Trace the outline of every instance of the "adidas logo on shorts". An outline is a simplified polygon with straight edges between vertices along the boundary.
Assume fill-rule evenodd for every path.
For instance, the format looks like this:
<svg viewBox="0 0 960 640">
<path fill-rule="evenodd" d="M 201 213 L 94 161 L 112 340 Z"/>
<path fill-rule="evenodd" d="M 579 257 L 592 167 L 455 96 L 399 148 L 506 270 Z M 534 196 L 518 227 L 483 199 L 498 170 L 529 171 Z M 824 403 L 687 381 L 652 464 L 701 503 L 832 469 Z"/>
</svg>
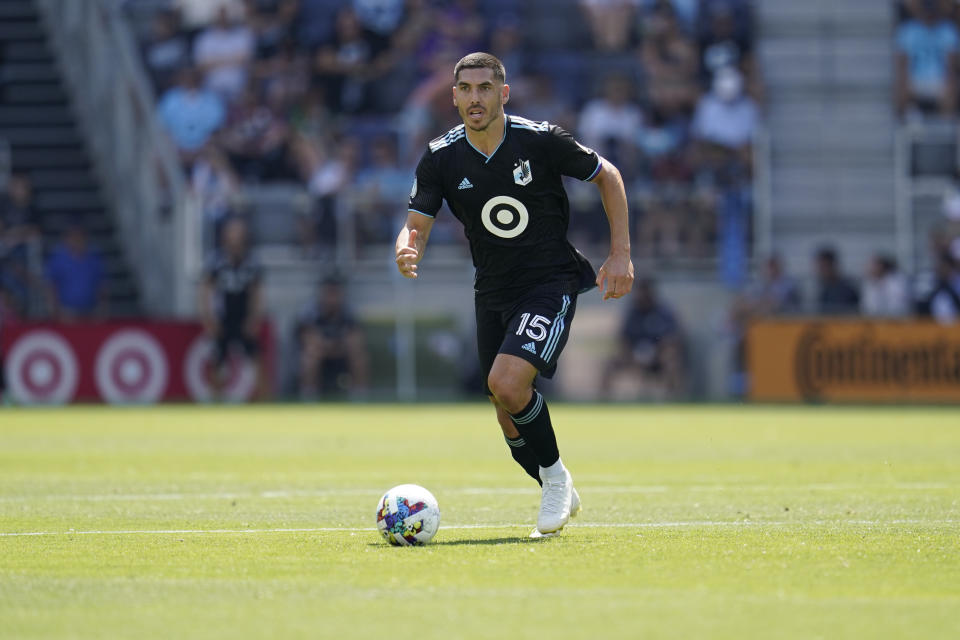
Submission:
<svg viewBox="0 0 960 640">
<path fill-rule="evenodd" d="M 472 188 L 473 186 L 471 182 L 465 177 L 464 177 L 458 187 L 458 190 L 462 190 Z"/>
<path fill-rule="evenodd" d="M 536 355 L 536 347 L 534 342 L 530 342 L 522 346 L 522 349 Z"/>
</svg>

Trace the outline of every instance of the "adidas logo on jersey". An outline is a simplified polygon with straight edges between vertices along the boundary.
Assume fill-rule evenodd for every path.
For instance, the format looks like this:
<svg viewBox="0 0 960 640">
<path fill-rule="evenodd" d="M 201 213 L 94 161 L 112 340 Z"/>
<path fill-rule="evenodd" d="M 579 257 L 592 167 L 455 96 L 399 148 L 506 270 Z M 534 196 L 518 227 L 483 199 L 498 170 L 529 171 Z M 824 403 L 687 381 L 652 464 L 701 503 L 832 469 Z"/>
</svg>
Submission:
<svg viewBox="0 0 960 640">
<path fill-rule="evenodd" d="M 464 177 L 458 187 L 458 190 L 461 190 L 473 188 L 473 186 L 471 182 L 465 177 Z"/>
<path fill-rule="evenodd" d="M 536 355 L 536 347 L 534 342 L 530 342 L 522 346 L 522 349 Z"/>
</svg>

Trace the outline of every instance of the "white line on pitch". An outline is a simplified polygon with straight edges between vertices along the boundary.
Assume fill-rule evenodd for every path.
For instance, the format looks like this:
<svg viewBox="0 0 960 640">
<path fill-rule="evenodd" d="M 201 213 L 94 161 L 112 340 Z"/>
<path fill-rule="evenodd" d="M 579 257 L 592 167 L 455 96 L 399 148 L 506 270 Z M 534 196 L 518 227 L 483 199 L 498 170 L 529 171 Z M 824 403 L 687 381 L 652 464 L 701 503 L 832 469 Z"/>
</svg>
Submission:
<svg viewBox="0 0 960 640">
<path fill-rule="evenodd" d="M 130 494 L 78 494 L 16 495 L 0 496 L 0 502 L 21 502 L 34 500 L 106 502 L 113 501 L 140 501 L 225 500 L 259 498 L 268 499 L 301 498 L 364 495 L 376 496 L 382 494 L 382 488 L 334 488 L 311 490 L 273 490 L 254 492 L 183 493 L 179 492 Z M 945 483 L 908 483 L 874 484 L 813 483 L 802 485 L 719 485 L 647 485 L 601 486 L 577 485 L 581 492 L 599 494 L 633 494 L 679 492 L 760 492 L 789 490 L 830 491 L 843 491 L 865 489 L 901 490 L 906 491 L 960 489 L 960 485 Z M 535 488 L 498 487 L 464 487 L 444 489 L 443 493 L 474 495 L 531 495 L 537 492 Z"/>
<path fill-rule="evenodd" d="M 948 520 L 894 519 L 896 520 L 858 520 L 838 521 L 822 520 L 806 522 L 768 521 L 688 521 L 620 523 L 598 522 L 569 523 L 570 528 L 636 528 L 641 529 L 719 527 L 771 527 L 794 526 L 849 526 L 928 525 L 960 525 L 960 520 Z M 122 530 L 50 531 L 20 532 L 0 532 L 0 537 L 23 537 L 87 535 L 164 535 L 187 534 L 251 534 L 276 533 L 368 532 L 376 531 L 375 527 L 315 527 L 311 528 L 211 529 Z M 531 523 L 502 523 L 500 524 L 476 524 L 442 525 L 440 529 L 451 530 L 529 528 Z"/>
</svg>

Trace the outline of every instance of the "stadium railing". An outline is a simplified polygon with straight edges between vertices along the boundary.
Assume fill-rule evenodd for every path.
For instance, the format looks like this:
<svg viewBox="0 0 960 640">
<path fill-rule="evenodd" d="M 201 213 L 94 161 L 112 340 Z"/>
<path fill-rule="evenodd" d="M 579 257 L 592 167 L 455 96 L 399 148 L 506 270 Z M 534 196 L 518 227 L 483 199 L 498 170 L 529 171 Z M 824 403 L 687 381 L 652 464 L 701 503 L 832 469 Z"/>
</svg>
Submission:
<svg viewBox="0 0 960 640">
<path fill-rule="evenodd" d="M 917 274 L 932 266 L 932 257 L 927 243 L 931 233 L 943 220 L 943 197 L 955 184 L 954 177 L 960 164 L 960 146 L 957 142 L 958 131 L 956 123 L 947 121 L 908 122 L 897 129 L 895 141 L 896 246 L 898 259 L 903 269 L 909 273 Z"/>
<path fill-rule="evenodd" d="M 202 260 L 197 207 L 188 189 L 173 147 L 160 131 L 153 116 L 156 101 L 117 3 L 110 0 L 65 3 L 59 0 L 38 0 L 53 46 L 74 97 L 80 121 L 85 129 L 96 168 L 121 232 L 122 243 L 135 270 L 143 301 L 143 311 L 152 315 L 191 314 L 195 305 L 195 282 Z"/>
<path fill-rule="evenodd" d="M 753 234 L 754 238 L 752 250 L 754 265 L 760 264 L 763 259 L 773 253 L 772 187 L 771 174 L 771 138 L 770 133 L 766 127 L 761 125 L 755 135 L 752 150 L 754 171 L 752 180 L 753 200 Z"/>
</svg>

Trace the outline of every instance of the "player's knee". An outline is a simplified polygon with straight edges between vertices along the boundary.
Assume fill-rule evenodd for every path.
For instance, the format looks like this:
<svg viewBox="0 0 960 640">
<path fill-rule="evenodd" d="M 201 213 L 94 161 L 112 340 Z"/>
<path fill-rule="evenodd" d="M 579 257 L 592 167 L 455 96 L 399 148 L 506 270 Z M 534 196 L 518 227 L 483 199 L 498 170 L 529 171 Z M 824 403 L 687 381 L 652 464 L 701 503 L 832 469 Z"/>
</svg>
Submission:
<svg viewBox="0 0 960 640">
<path fill-rule="evenodd" d="M 511 414 L 516 414 L 524 408 L 529 400 L 530 391 L 529 386 L 521 383 L 512 376 L 499 374 L 492 371 L 488 379 L 488 385 L 498 404 Z"/>
</svg>

